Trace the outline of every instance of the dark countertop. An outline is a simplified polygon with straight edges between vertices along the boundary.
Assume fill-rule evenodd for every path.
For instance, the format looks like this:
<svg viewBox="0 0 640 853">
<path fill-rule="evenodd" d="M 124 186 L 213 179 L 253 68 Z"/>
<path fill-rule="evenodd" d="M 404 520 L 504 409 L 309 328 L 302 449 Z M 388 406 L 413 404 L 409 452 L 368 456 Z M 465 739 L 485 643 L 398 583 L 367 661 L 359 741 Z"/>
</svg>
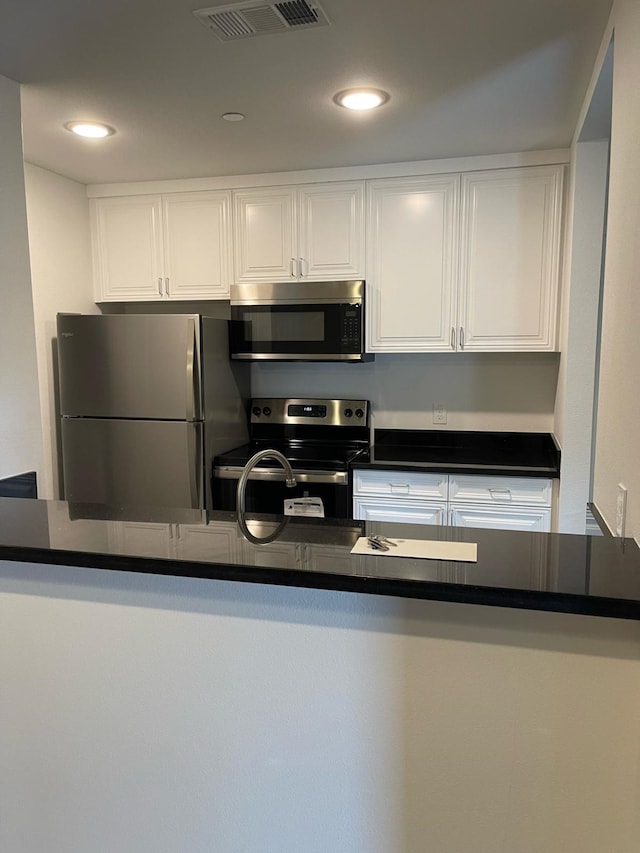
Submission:
<svg viewBox="0 0 640 853">
<path fill-rule="evenodd" d="M 199 511 L 71 505 L 63 502 L 4 498 L 0 500 L 0 560 L 166 575 L 335 590 L 640 620 L 640 550 L 634 540 L 570 535 L 315 519 L 292 519 L 274 545 L 250 545 L 240 533 L 233 513 L 204 513 Z M 359 536 L 380 533 L 392 538 L 446 540 L 477 543 L 478 563 L 351 555 L 350 551 Z M 250 525 L 272 531 L 278 519 L 263 517 Z M 255 566 L 267 550 L 270 567 Z"/>
<path fill-rule="evenodd" d="M 548 433 L 492 432 L 440 430 L 398 430 L 376 429 L 368 460 L 356 460 L 352 467 L 362 469 L 371 468 L 387 470 L 420 471 L 447 473 L 557 478 L 560 474 L 560 452 L 552 435 Z"/>
</svg>

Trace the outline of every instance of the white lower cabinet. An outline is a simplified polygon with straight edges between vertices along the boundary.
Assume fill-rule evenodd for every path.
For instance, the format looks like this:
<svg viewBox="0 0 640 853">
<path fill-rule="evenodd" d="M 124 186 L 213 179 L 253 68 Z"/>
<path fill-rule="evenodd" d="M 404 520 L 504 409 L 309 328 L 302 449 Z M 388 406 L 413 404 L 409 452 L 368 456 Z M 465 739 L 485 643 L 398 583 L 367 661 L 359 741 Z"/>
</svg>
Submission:
<svg viewBox="0 0 640 853">
<path fill-rule="evenodd" d="M 399 523 L 442 525 L 446 523 L 447 513 L 447 502 L 433 502 L 417 500 L 403 501 L 388 501 L 372 498 L 353 497 L 354 519 L 370 521 L 387 521 Z"/>
<path fill-rule="evenodd" d="M 213 524 L 201 525 L 177 525 L 175 541 L 177 556 L 184 559 L 206 562 L 211 561 L 215 562 L 234 561 L 237 555 L 238 543 L 237 523 L 233 522 L 217 522 Z"/>
<path fill-rule="evenodd" d="M 109 543 L 112 550 L 119 553 L 135 556 L 157 557 L 169 559 L 174 558 L 205 562 L 223 562 L 227 560 L 233 561 L 237 553 L 237 524 L 218 522 L 209 525 L 169 524 L 142 522 L 116 521 L 109 524 Z"/>
<path fill-rule="evenodd" d="M 243 538 L 241 544 L 242 562 L 247 565 L 269 568 L 282 568 L 293 569 L 297 568 L 301 559 L 299 552 L 300 546 L 294 543 L 276 541 L 265 544 L 254 544 Z"/>
<path fill-rule="evenodd" d="M 548 532 L 551 528 L 552 480 L 544 478 L 510 477 L 474 475 L 464 476 L 415 472 L 403 472 L 371 469 L 354 471 L 353 494 L 353 517 L 358 520 L 489 528 Z"/>
<path fill-rule="evenodd" d="M 340 545 L 326 545 L 314 543 L 310 545 L 300 545 L 302 561 L 300 568 L 311 571 L 331 573 L 352 571 L 352 567 L 351 545 L 346 546 Z"/>
<path fill-rule="evenodd" d="M 143 522 L 115 521 L 109 524 L 109 540 L 110 548 L 117 553 L 135 556 L 171 558 L 174 554 L 174 547 L 175 525 L 167 524 Z"/>
<path fill-rule="evenodd" d="M 449 507 L 449 525 L 457 527 L 470 527 L 494 529 L 521 530 L 550 532 L 551 508 L 546 508 L 498 506 L 485 507 L 451 503 Z"/>
</svg>

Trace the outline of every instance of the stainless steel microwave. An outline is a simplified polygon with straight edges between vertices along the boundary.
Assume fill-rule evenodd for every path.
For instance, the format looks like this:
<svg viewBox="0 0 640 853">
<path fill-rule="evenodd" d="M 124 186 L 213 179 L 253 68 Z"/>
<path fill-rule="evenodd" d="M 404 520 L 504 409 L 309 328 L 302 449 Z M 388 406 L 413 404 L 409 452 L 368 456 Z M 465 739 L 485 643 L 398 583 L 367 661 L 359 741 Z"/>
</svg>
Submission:
<svg viewBox="0 0 640 853">
<path fill-rule="evenodd" d="M 373 355 L 365 353 L 365 282 L 361 281 L 254 283 L 231 286 L 230 357 L 241 360 L 365 362 L 373 360 Z"/>
</svg>

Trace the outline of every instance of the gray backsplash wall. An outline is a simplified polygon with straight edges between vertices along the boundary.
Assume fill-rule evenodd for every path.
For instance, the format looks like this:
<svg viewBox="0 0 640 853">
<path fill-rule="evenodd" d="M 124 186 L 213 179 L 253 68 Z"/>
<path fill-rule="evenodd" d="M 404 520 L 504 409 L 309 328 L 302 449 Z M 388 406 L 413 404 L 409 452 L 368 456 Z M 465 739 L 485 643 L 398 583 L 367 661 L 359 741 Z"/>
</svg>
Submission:
<svg viewBox="0 0 640 853">
<path fill-rule="evenodd" d="M 367 399 L 372 403 L 372 426 L 382 428 L 495 430 L 552 432 L 559 361 L 559 353 L 436 353 L 432 354 L 378 354 L 373 363 L 357 364 L 307 363 L 303 362 L 252 364 L 252 396 L 301 397 L 351 397 Z M 198 313 L 225 318 L 229 317 L 229 302 L 181 302 L 106 304 L 101 306 L 102 313 Z M 447 425 L 433 425 L 433 403 L 442 404 L 447 411 Z"/>
<path fill-rule="evenodd" d="M 430 354 L 377 355 L 374 362 L 365 364 L 257 363 L 252 366 L 252 396 L 281 396 L 352 397 L 368 399 L 372 405 L 374 426 L 378 428 L 501 430 L 552 432 L 559 359 L 558 353 L 446 353 Z M 447 425 L 433 425 L 433 403 L 441 403 L 447 409 Z"/>
</svg>

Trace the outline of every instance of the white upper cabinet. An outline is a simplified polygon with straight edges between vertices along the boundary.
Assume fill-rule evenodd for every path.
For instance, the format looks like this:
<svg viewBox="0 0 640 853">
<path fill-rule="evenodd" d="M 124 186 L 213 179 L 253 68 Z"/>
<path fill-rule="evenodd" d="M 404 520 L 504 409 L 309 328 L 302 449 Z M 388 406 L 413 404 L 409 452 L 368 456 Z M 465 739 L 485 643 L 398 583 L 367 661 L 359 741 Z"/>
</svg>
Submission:
<svg viewBox="0 0 640 853">
<path fill-rule="evenodd" d="M 237 283 L 252 281 L 284 281 L 295 277 L 295 257 L 297 246 L 297 236 L 295 216 L 295 189 L 286 187 L 234 191 L 234 215 L 235 279 Z"/>
<path fill-rule="evenodd" d="M 367 350 L 386 352 L 555 350 L 556 337 L 563 167 L 559 166 L 537 166 L 418 178 L 385 179 L 369 182 L 367 235 L 368 253 L 369 332 Z"/>
<path fill-rule="evenodd" d="M 486 351 L 513 350 L 552 350 L 556 348 L 556 318 L 557 314 L 562 173 L 561 167 L 549 166 L 468 173 L 462 176 L 462 206 L 458 332 L 460 349 Z"/>
<path fill-rule="evenodd" d="M 228 191 L 183 193 L 165 196 L 163 200 L 164 216 L 164 260 L 167 296 L 174 299 L 205 299 L 228 298 L 231 278 L 231 240 L 230 217 L 231 196 Z"/>
<path fill-rule="evenodd" d="M 311 280 L 343 280 L 364 278 L 365 263 L 364 216 L 364 182 L 327 185 L 318 184 L 300 187 L 298 191 L 299 254 L 298 259 L 298 273 L 300 278 Z"/>
<path fill-rule="evenodd" d="M 178 300 L 228 298 L 231 273 L 230 191 L 217 191 L 93 199 L 91 203 L 92 231 L 96 301 Z"/>
<path fill-rule="evenodd" d="M 235 282 L 305 280 L 340 280 L 364 277 L 364 182 L 338 183 L 294 187 L 235 190 Z"/>
<path fill-rule="evenodd" d="M 91 204 L 93 256 L 95 291 L 96 301 L 147 300 L 161 298 L 163 271 L 162 228 L 162 201 L 159 195 L 94 199 Z"/>
<path fill-rule="evenodd" d="M 388 352 L 423 352 L 451 349 L 454 303 L 455 258 L 459 177 L 454 175 L 417 178 L 385 179 L 369 182 L 367 236 L 368 350 Z"/>
</svg>

